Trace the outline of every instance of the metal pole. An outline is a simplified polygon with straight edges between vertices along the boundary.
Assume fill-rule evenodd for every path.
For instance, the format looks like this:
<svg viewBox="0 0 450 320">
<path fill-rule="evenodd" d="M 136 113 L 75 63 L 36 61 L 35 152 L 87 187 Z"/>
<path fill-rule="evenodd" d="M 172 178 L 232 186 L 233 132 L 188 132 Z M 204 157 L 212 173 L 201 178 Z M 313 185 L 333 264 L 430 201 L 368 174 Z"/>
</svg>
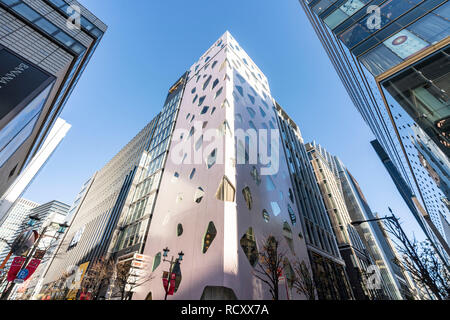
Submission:
<svg viewBox="0 0 450 320">
<path fill-rule="evenodd" d="M 47 230 L 48 226 L 46 226 L 43 230 L 43 232 L 38 237 L 38 239 L 28 254 L 25 261 L 19 271 L 18 274 L 27 266 L 30 260 L 38 246 L 41 240 L 45 234 Z M 12 282 L 7 290 L 3 294 L 0 299 L 1 300 L 8 300 L 8 297 L 14 288 L 16 284 L 17 283 Z"/>
<path fill-rule="evenodd" d="M 173 261 L 174 257 L 172 256 L 170 263 L 169 274 L 168 285 L 165 291 L 166 292 L 165 295 L 165 299 L 163 300 L 167 300 L 168 295 L 168 291 L 170 284 L 170 283 L 172 272 Z"/>
</svg>

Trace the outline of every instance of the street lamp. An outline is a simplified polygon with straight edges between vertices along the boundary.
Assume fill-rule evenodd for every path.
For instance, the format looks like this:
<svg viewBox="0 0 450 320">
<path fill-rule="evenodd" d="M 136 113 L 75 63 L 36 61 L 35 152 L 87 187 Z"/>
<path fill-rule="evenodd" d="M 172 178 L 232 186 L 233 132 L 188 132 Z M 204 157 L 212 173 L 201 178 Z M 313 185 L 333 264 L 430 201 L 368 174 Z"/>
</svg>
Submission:
<svg viewBox="0 0 450 320">
<path fill-rule="evenodd" d="M 165 292 L 165 299 L 163 300 L 167 300 L 168 293 L 170 285 L 170 281 L 172 280 L 173 275 L 175 275 L 176 276 L 174 273 L 175 266 L 179 268 L 180 263 L 183 259 L 184 255 L 183 251 L 179 252 L 178 254 L 178 258 L 175 259 L 172 255 L 171 260 L 167 260 L 168 254 L 170 251 L 168 247 L 166 247 L 163 251 L 163 260 L 164 262 L 168 262 L 170 265 L 169 270 L 167 274 L 167 286 L 164 284 Z M 165 278 L 163 274 L 163 279 L 166 279 L 166 276 Z"/>
<path fill-rule="evenodd" d="M 28 265 L 35 252 L 39 245 L 41 240 L 47 236 L 45 236 L 47 229 L 51 226 L 56 224 L 51 222 L 50 224 L 46 225 L 40 235 L 39 234 L 37 240 L 29 251 L 24 262 L 21 267 L 17 274 L 20 274 Z M 8 286 L 1 296 L 0 300 L 7 300 L 9 296 L 13 290 L 16 284 L 15 282 Z M 65 223 L 58 223 L 59 229 L 55 232 L 59 235 L 53 238 L 57 239 L 60 235 L 64 233 L 69 226 Z M 28 224 L 29 226 L 33 226 L 36 221 L 42 220 L 36 215 L 30 216 L 30 220 Z"/>
</svg>

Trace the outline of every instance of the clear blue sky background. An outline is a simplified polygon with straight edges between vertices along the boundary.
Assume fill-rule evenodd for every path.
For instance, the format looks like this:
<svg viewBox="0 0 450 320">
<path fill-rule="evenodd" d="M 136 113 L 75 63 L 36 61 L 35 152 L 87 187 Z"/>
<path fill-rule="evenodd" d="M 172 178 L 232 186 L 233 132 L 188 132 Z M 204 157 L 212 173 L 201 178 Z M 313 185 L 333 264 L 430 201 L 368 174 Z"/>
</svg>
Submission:
<svg viewBox="0 0 450 320">
<path fill-rule="evenodd" d="M 109 28 L 61 116 L 73 126 L 70 132 L 24 196 L 29 199 L 41 203 L 55 199 L 71 204 L 83 183 L 96 171 L 100 169 L 161 110 L 169 87 L 228 29 L 268 78 L 272 94 L 300 127 L 306 141 L 316 140 L 330 152 L 339 156 L 359 182 L 373 211 L 385 216 L 389 205 L 403 220 L 405 229 L 421 238 L 419 229 L 369 142 L 375 138 L 353 105 L 297 0 L 132 0 L 80 0 L 83 4 L 107 24 Z"/>
</svg>

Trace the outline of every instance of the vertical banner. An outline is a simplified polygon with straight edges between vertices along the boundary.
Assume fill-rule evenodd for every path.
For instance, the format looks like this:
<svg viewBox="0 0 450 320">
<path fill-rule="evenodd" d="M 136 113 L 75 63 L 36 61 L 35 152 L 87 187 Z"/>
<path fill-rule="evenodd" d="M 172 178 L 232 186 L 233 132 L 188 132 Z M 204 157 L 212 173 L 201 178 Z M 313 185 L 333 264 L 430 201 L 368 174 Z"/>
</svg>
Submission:
<svg viewBox="0 0 450 320">
<path fill-rule="evenodd" d="M 172 273 L 170 277 L 170 284 L 167 294 L 169 295 L 173 295 L 175 291 L 176 283 L 176 274 L 174 273 Z"/>
<path fill-rule="evenodd" d="M 17 275 L 20 270 L 22 266 L 25 261 L 25 258 L 23 257 L 17 257 L 15 258 L 14 258 L 8 273 L 7 280 L 9 282 L 11 282 L 15 280 Z"/>
<path fill-rule="evenodd" d="M 34 273 L 40 264 L 41 260 L 37 259 L 32 259 L 29 264 L 28 264 L 26 268 L 28 271 L 28 273 L 25 279 L 24 279 L 25 281 L 29 279 Z"/>
</svg>

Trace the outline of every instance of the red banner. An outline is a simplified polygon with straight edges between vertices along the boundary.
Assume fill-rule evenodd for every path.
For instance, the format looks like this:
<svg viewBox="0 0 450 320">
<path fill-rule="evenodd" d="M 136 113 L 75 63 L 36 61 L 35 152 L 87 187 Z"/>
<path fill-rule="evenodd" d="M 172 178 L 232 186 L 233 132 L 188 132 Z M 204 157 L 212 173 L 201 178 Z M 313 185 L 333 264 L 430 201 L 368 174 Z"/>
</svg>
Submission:
<svg viewBox="0 0 450 320">
<path fill-rule="evenodd" d="M 29 263 L 26 268 L 28 270 L 28 274 L 26 278 L 24 279 L 25 281 L 29 279 L 33 274 L 36 270 L 40 264 L 41 260 L 37 259 L 32 259 Z"/>
<path fill-rule="evenodd" d="M 21 257 L 18 257 L 14 258 L 8 273 L 7 277 L 7 281 L 10 282 L 14 281 L 15 280 L 17 275 L 26 259 L 27 258 Z"/>
<path fill-rule="evenodd" d="M 167 293 L 169 295 L 173 295 L 175 291 L 176 283 L 176 274 L 172 273 L 170 279 L 171 277 L 170 281 L 170 285 L 169 289 Z"/>
</svg>

